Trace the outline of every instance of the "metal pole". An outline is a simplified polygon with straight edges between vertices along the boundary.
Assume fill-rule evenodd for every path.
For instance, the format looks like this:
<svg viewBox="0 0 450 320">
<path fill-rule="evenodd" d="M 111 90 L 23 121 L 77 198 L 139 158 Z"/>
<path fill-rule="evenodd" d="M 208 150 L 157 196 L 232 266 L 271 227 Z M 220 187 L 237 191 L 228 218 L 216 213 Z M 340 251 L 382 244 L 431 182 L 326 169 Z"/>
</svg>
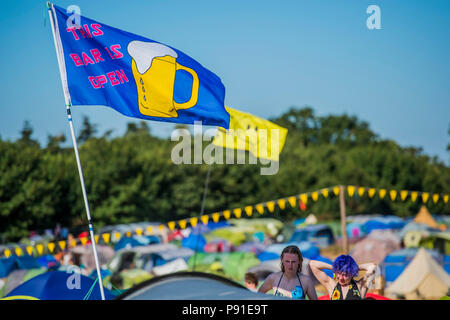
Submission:
<svg viewBox="0 0 450 320">
<path fill-rule="evenodd" d="M 208 167 L 207 178 L 206 176 L 205 184 L 202 201 L 200 217 L 204 214 L 204 210 L 206 198 L 207 191 L 210 177 L 211 167 L 213 165 L 209 164 Z M 193 271 L 195 271 L 196 261 L 197 252 L 199 239 L 200 231 L 200 227 L 199 229 L 199 233 L 197 237 L 195 249 L 193 267 Z"/>
<path fill-rule="evenodd" d="M 55 27 L 58 28 L 53 19 L 53 15 L 54 11 L 53 6 L 50 2 L 47 2 L 52 31 L 58 62 L 63 89 L 67 112 L 68 119 L 77 163 L 83 195 L 87 216 L 88 221 L 92 247 L 94 255 L 96 266 L 102 300 L 105 300 L 104 292 L 102 284 L 102 280 L 99 263 L 95 242 L 95 238 L 90 213 L 88 201 L 86 192 L 85 188 L 84 179 L 75 136 L 70 108 L 71 102 L 67 84 L 67 82 L 63 60 L 63 55 L 62 48 L 57 40 L 56 34 Z"/>
<path fill-rule="evenodd" d="M 348 244 L 348 240 L 346 228 L 346 214 L 345 201 L 344 186 L 341 185 L 339 188 L 340 190 L 339 194 L 340 202 L 340 210 L 341 224 L 341 228 L 343 244 L 343 248 L 344 254 L 348 254 L 349 250 Z"/>
</svg>

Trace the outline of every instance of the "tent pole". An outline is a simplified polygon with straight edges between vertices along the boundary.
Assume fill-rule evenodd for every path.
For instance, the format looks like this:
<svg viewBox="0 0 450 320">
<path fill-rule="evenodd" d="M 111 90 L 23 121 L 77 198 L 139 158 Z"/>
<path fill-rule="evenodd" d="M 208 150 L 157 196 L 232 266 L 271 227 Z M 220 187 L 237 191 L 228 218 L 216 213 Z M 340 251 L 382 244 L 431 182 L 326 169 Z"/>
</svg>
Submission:
<svg viewBox="0 0 450 320">
<path fill-rule="evenodd" d="M 345 201 L 344 186 L 340 185 L 342 186 L 339 186 L 340 190 L 339 194 L 340 202 L 340 210 L 341 224 L 341 228 L 343 244 L 343 250 L 344 254 L 348 254 L 349 250 L 348 243 L 348 239 L 346 229 L 346 214 Z"/>
</svg>

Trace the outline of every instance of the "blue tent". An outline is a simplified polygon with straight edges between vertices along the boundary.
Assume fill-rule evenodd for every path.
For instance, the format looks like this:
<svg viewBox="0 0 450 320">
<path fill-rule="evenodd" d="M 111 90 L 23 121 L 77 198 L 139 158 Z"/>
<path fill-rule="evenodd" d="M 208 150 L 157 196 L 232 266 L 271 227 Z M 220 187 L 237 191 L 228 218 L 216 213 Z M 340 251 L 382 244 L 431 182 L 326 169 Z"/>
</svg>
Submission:
<svg viewBox="0 0 450 320">
<path fill-rule="evenodd" d="M 381 230 L 390 229 L 400 229 L 404 227 L 406 223 L 405 222 L 405 221 L 398 217 L 393 216 L 390 216 L 386 217 L 376 218 L 369 220 L 362 225 L 362 229 L 365 233 L 369 234 L 372 230 L 381 229 Z"/>
<path fill-rule="evenodd" d="M 301 252 L 303 257 L 310 259 L 314 259 L 320 255 L 320 249 L 316 246 L 308 242 L 289 242 L 287 243 L 273 244 L 265 249 L 265 250 L 256 256 L 261 261 L 279 259 L 284 248 L 291 245 L 295 245 L 299 248 Z"/>
<path fill-rule="evenodd" d="M 207 242 L 205 238 L 205 237 L 200 234 L 194 234 L 192 233 L 187 237 L 183 239 L 182 238 L 181 245 L 186 248 L 189 248 L 198 252 L 204 252 L 204 246 L 205 246 Z"/>
<path fill-rule="evenodd" d="M 124 248 L 130 248 L 140 246 L 145 246 L 154 243 L 150 238 L 143 236 L 133 236 L 129 237 L 122 237 L 115 245 L 113 250 L 117 251 Z"/>
<path fill-rule="evenodd" d="M 17 266 L 15 256 L 12 256 L 8 258 L 0 258 L 0 278 L 4 278 L 8 276 L 13 270 L 17 269 Z"/>
<path fill-rule="evenodd" d="M 25 282 L 14 289 L 5 296 L 5 298 L 14 299 L 29 299 L 52 300 L 101 300 L 101 295 L 98 283 L 89 277 L 80 274 L 58 271 L 50 271 L 37 276 Z M 116 296 L 104 287 L 105 300 L 113 300 Z M 73 287 L 67 285 L 72 283 Z"/>
</svg>

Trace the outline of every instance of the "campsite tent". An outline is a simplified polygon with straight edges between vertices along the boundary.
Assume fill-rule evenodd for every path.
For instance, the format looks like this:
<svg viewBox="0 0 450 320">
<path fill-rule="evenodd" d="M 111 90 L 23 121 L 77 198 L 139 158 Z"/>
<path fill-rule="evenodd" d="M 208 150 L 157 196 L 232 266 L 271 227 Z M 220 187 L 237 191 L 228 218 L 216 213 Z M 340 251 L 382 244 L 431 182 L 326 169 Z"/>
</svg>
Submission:
<svg viewBox="0 0 450 320">
<path fill-rule="evenodd" d="M 261 253 L 257 256 L 260 261 L 279 259 L 284 248 L 291 245 L 295 245 L 299 248 L 302 253 L 303 257 L 310 258 L 308 259 L 313 259 L 319 256 L 320 251 L 318 247 L 308 242 L 286 242 L 288 243 L 274 244 L 269 246 Z"/>
<path fill-rule="evenodd" d="M 289 298 L 276 297 L 269 295 L 250 291 L 240 284 L 220 276 L 198 272 L 179 272 L 153 278 L 138 285 L 119 296 L 115 299 L 122 300 L 267 300 L 280 299 L 284 300 Z"/>
<path fill-rule="evenodd" d="M 36 276 L 18 286 L 6 295 L 5 299 L 29 299 L 52 300 L 101 300 L 100 290 L 98 284 L 92 279 L 86 276 L 80 274 L 70 273 L 59 271 L 50 271 Z M 115 297 L 110 291 L 104 288 L 105 299 L 110 300 Z M 71 286 L 68 285 L 70 282 Z"/>
<path fill-rule="evenodd" d="M 432 228 L 437 229 L 439 228 L 439 225 L 432 216 L 428 210 L 425 206 L 421 206 L 421 207 L 418 213 L 414 219 L 414 222 L 417 223 L 421 223 L 426 225 Z"/>
<path fill-rule="evenodd" d="M 394 216 L 384 216 L 386 217 L 382 217 L 371 219 L 366 222 L 362 225 L 362 230 L 367 234 L 376 229 L 399 229 L 403 228 L 405 224 L 406 224 L 404 220 L 398 217 Z"/>
<path fill-rule="evenodd" d="M 390 253 L 395 251 L 400 250 L 400 242 L 398 238 L 389 230 L 373 230 L 368 236 L 356 243 L 352 250 L 350 254 L 355 260 L 359 264 L 363 263 L 372 262 L 376 264 L 379 264 L 384 261 L 385 257 Z"/>
<path fill-rule="evenodd" d="M 392 295 L 403 296 L 407 299 L 438 299 L 446 294 L 450 286 L 450 277 L 444 270 L 431 256 L 424 248 L 420 248 L 417 254 L 411 262 L 397 279 L 385 291 Z"/>
</svg>

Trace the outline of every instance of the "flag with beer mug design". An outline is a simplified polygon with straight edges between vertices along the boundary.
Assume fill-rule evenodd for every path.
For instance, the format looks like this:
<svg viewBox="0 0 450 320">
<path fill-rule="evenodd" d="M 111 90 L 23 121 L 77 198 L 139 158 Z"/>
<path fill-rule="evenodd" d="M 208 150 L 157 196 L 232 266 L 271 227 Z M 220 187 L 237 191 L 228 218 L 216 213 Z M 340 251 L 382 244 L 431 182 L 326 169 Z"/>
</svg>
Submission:
<svg viewBox="0 0 450 320">
<path fill-rule="evenodd" d="M 148 120 L 192 124 L 196 121 L 201 121 L 203 125 L 209 125 L 229 128 L 230 116 L 224 106 L 225 88 L 219 77 L 182 52 L 165 44 L 109 26 L 83 16 L 75 16 L 68 13 L 62 8 L 52 4 L 52 12 L 55 23 L 55 32 L 60 52 L 60 64 L 63 69 L 63 80 L 72 105 L 102 105 L 110 107 L 126 116 Z"/>
</svg>

